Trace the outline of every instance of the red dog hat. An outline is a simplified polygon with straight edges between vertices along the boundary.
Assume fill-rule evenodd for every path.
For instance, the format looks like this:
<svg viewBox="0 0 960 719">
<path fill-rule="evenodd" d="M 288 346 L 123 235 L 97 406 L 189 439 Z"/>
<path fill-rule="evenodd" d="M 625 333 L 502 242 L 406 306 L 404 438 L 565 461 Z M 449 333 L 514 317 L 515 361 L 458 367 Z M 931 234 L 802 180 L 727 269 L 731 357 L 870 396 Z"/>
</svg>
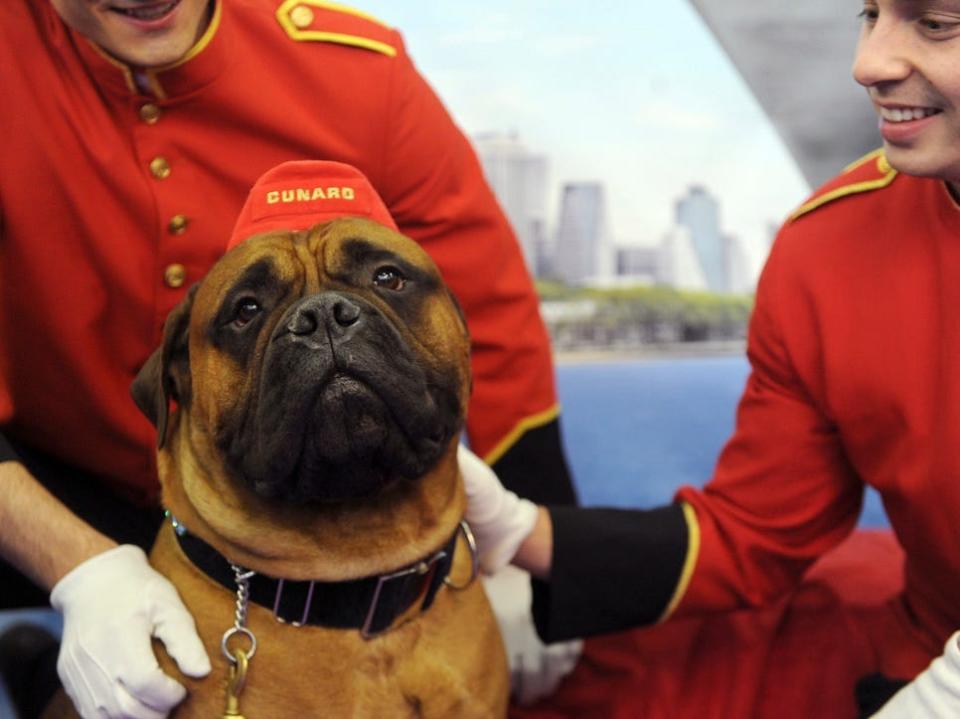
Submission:
<svg viewBox="0 0 960 719">
<path fill-rule="evenodd" d="M 397 226 L 383 202 L 366 177 L 357 169 L 347 164 L 330 161 L 290 161 L 279 165 L 268 171 L 257 180 L 250 192 L 227 245 L 227 251 L 251 236 L 272 230 L 303 230 L 315 224 L 342 217 L 366 217 L 396 230 Z"/>
</svg>

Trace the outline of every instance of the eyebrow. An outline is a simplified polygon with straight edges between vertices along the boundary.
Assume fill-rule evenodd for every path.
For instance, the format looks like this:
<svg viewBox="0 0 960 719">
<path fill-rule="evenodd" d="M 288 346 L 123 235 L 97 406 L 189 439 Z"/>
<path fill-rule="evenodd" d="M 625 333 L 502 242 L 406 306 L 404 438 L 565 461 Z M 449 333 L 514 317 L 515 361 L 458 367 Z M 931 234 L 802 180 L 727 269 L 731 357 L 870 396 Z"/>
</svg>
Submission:
<svg viewBox="0 0 960 719">
<path fill-rule="evenodd" d="M 275 269 L 273 261 L 268 258 L 261 258 L 246 268 L 241 275 L 239 280 L 234 282 L 223 298 L 214 319 L 214 323 L 219 326 L 232 311 L 233 305 L 237 297 L 245 293 L 260 291 L 267 287 L 279 285 L 281 279 Z"/>
<path fill-rule="evenodd" d="M 427 287 L 437 285 L 434 277 L 418 266 L 414 265 L 395 252 L 375 245 L 365 238 L 353 237 L 345 240 L 343 247 L 345 253 L 349 255 L 352 263 L 365 264 L 380 262 L 397 267 L 407 278 Z"/>
</svg>

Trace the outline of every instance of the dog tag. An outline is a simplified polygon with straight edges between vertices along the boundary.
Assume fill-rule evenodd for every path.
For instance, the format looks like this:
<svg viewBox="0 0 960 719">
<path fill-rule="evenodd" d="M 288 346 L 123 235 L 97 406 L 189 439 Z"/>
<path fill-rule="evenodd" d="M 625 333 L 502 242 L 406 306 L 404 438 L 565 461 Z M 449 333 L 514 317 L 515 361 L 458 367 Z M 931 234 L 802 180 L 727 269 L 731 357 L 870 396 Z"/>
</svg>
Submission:
<svg viewBox="0 0 960 719">
<path fill-rule="evenodd" d="M 230 667 L 226 691 L 226 707 L 221 719 L 245 719 L 244 715 L 241 714 L 239 708 L 239 696 L 245 683 L 247 667 L 247 654 L 242 650 L 236 650 L 236 663 Z"/>
</svg>

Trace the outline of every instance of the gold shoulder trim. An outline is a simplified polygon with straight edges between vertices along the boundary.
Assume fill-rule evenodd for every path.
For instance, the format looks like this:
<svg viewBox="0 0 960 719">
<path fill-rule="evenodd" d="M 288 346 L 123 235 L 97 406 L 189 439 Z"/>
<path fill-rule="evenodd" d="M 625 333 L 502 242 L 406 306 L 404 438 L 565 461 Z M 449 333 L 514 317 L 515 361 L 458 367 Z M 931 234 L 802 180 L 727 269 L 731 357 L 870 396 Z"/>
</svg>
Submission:
<svg viewBox="0 0 960 719">
<path fill-rule="evenodd" d="M 895 178 L 898 173 L 889 164 L 881 148 L 866 155 L 845 168 L 842 174 L 855 170 L 874 159 L 876 169 L 881 177 L 839 186 L 821 195 L 816 196 L 798 208 L 788 217 L 787 221 L 791 222 L 803 215 L 841 197 L 883 188 L 890 184 Z"/>
<path fill-rule="evenodd" d="M 393 57 L 397 55 L 397 49 L 390 44 L 369 38 L 351 34 L 314 29 L 314 16 L 311 8 L 317 8 L 346 14 L 361 18 L 386 28 L 390 27 L 373 16 L 339 3 L 317 0 L 285 0 L 276 11 L 277 20 L 291 39 L 298 41 L 328 42 L 362 48 Z"/>
<path fill-rule="evenodd" d="M 840 174 L 845 174 L 862 165 L 869 161 L 884 155 L 884 151 L 882 147 L 880 147 L 860 157 L 844 167 Z"/>
<path fill-rule="evenodd" d="M 560 405 L 556 404 L 541 412 L 527 417 L 518 422 L 510 432 L 489 452 L 483 458 L 486 463 L 491 465 L 498 461 L 521 436 L 529 430 L 544 425 L 558 417 L 560 412 Z"/>
<path fill-rule="evenodd" d="M 701 540 L 701 532 L 695 510 L 688 503 L 683 502 L 682 507 L 688 530 L 688 541 L 687 552 L 679 579 L 671 599 L 656 623 L 664 622 L 674 611 L 684 595 L 690 583 L 699 555 Z"/>
</svg>

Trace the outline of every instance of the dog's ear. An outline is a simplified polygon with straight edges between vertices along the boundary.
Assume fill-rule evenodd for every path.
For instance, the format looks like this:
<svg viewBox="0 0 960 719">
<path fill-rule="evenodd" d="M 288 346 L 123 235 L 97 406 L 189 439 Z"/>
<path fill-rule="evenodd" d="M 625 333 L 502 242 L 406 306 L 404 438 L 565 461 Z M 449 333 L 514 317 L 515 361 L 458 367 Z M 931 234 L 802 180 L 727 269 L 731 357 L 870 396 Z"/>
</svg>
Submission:
<svg viewBox="0 0 960 719">
<path fill-rule="evenodd" d="M 447 294 L 453 305 L 464 328 L 469 336 L 469 333 L 466 315 L 462 307 L 462 306 L 454 292 L 448 287 L 446 289 Z"/>
<path fill-rule="evenodd" d="M 467 322 L 467 318 L 462 306 L 454 292 L 447 286 L 446 291 L 457 313 L 467 338 L 467 350 L 468 354 L 472 353 L 470 338 L 469 326 Z M 472 370 L 468 374 L 469 385 L 468 388 L 468 396 L 472 395 L 474 383 Z M 468 365 L 471 364 L 468 357 Z"/>
<path fill-rule="evenodd" d="M 136 405 L 157 428 L 157 446 L 160 450 L 166 441 L 169 413 L 169 401 L 174 400 L 181 408 L 190 402 L 191 384 L 189 361 L 189 344 L 188 340 L 191 309 L 198 285 L 193 285 L 183 299 L 169 314 L 164 325 L 162 345 L 152 353 L 138 373 L 131 386 L 131 394 Z"/>
</svg>

